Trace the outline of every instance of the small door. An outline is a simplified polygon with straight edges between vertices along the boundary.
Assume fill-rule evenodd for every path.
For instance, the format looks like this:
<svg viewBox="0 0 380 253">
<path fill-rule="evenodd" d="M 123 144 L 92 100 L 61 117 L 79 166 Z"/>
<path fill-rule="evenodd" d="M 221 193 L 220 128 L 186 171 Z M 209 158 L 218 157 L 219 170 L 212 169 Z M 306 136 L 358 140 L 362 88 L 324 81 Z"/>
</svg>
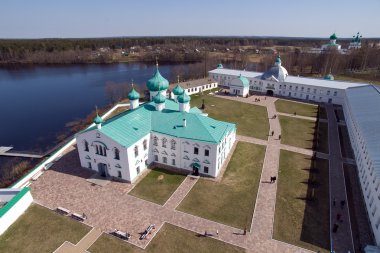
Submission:
<svg viewBox="0 0 380 253">
<path fill-rule="evenodd" d="M 107 177 L 107 165 L 103 163 L 99 163 L 98 166 L 98 171 L 100 175 L 100 176 L 105 177 Z"/>
<path fill-rule="evenodd" d="M 309 95 L 306 95 L 306 100 L 309 100 Z"/>
</svg>

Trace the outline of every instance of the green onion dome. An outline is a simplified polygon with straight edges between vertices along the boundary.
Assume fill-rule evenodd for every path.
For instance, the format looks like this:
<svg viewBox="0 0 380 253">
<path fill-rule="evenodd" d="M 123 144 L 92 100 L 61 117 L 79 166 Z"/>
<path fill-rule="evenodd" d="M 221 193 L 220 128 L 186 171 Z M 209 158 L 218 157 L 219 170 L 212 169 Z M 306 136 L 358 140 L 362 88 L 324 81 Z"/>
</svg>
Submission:
<svg viewBox="0 0 380 253">
<path fill-rule="evenodd" d="M 156 72 L 155 73 L 152 78 L 147 81 L 147 87 L 149 91 L 160 91 L 167 90 L 169 86 L 169 84 L 168 80 L 163 77 L 162 76 L 159 71 L 157 66 Z"/>
<path fill-rule="evenodd" d="M 182 87 L 178 84 L 177 84 L 175 88 L 173 90 L 173 94 L 179 96 L 177 95 L 181 95 L 184 91 Z"/>
<path fill-rule="evenodd" d="M 217 69 L 222 69 L 223 67 L 223 66 L 220 62 L 217 66 Z"/>
<path fill-rule="evenodd" d="M 278 55 L 275 61 L 275 63 L 280 64 L 282 63 L 280 56 L 281 55 Z"/>
<path fill-rule="evenodd" d="M 103 121 L 101 117 L 97 114 L 97 115 L 94 120 L 95 125 L 96 124 L 100 124 L 104 122 Z"/>
<path fill-rule="evenodd" d="M 189 103 L 189 102 L 191 99 L 189 95 L 184 91 L 182 94 L 177 97 L 178 102 L 181 103 Z"/>
<path fill-rule="evenodd" d="M 330 36 L 330 40 L 337 40 L 337 37 L 335 33 Z"/>
<path fill-rule="evenodd" d="M 166 99 L 165 95 L 164 97 L 160 92 L 155 96 L 154 95 L 153 101 L 158 104 L 164 103 Z"/>
<path fill-rule="evenodd" d="M 131 100 L 136 100 L 140 98 L 140 96 L 138 92 L 133 88 L 132 89 L 128 94 L 128 99 Z"/>
</svg>

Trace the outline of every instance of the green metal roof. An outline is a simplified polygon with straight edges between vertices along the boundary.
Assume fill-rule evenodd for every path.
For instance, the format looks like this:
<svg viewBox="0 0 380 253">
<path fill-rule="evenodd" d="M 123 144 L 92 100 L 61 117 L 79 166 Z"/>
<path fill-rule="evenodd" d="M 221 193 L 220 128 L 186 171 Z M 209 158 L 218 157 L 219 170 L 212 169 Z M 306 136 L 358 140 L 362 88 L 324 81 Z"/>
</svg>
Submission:
<svg viewBox="0 0 380 253">
<path fill-rule="evenodd" d="M 326 75 L 324 77 L 325 80 L 334 80 L 334 77 L 331 73 Z"/>
<path fill-rule="evenodd" d="M 330 36 L 330 40 L 337 40 L 337 37 L 335 33 L 334 33 Z"/>
<path fill-rule="evenodd" d="M 201 115 L 200 110 L 192 108 L 188 113 L 179 111 L 179 104 L 172 100 L 166 99 L 165 104 L 165 108 L 161 111 L 156 111 L 154 102 L 146 103 L 134 110 L 129 110 L 121 114 L 106 121 L 98 131 L 104 134 L 117 142 L 122 146 L 129 147 L 151 132 L 160 133 L 175 137 L 212 143 L 219 143 L 222 138 L 229 132 L 235 130 L 235 124 L 221 121 L 215 120 L 206 116 Z M 86 132 L 96 129 L 96 127 L 92 127 L 85 131 Z M 186 119 L 186 127 L 183 127 L 183 120 Z"/>
<path fill-rule="evenodd" d="M 168 80 L 163 77 L 162 76 L 159 71 L 158 67 L 157 65 L 156 71 L 152 78 L 147 81 L 147 87 L 149 91 L 160 91 L 168 89 L 169 85 L 169 84 Z"/>
<path fill-rule="evenodd" d="M 128 96 L 129 100 L 136 100 L 140 98 L 140 94 L 133 88 L 132 89 L 129 93 Z"/>
<path fill-rule="evenodd" d="M 240 74 L 239 78 L 243 84 L 244 87 L 249 87 L 249 80 L 245 77 Z"/>
<path fill-rule="evenodd" d="M 97 114 L 97 115 L 94 120 L 95 125 L 96 124 L 100 124 L 104 122 L 103 121 L 101 117 Z"/>
<path fill-rule="evenodd" d="M 167 98 L 160 93 L 162 92 L 158 92 L 156 96 L 154 96 L 153 101 L 158 104 L 164 103 L 166 99 Z"/>
<path fill-rule="evenodd" d="M 181 95 L 184 91 L 182 87 L 181 87 L 178 83 L 175 88 L 173 90 L 174 95 Z"/>
<path fill-rule="evenodd" d="M 186 103 L 190 102 L 191 99 L 189 95 L 185 92 L 182 93 L 182 94 L 177 97 L 178 102 L 181 103 Z"/>
<path fill-rule="evenodd" d="M 25 187 L 12 198 L 6 205 L 1 208 L 0 209 L 0 218 L 6 214 L 28 191 L 29 193 L 30 189 L 31 188 Z"/>
</svg>

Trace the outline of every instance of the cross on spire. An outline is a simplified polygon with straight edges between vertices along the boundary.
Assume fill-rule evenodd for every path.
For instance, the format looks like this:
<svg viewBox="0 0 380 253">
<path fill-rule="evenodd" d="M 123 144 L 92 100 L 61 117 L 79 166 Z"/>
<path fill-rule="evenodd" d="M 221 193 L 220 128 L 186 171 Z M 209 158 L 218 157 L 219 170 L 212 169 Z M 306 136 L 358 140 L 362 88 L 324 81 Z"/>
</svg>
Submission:
<svg viewBox="0 0 380 253">
<path fill-rule="evenodd" d="M 156 61 L 156 66 L 158 69 L 158 57 L 157 56 L 155 57 Z"/>
<path fill-rule="evenodd" d="M 177 75 L 177 81 L 179 84 L 179 75 Z"/>
</svg>

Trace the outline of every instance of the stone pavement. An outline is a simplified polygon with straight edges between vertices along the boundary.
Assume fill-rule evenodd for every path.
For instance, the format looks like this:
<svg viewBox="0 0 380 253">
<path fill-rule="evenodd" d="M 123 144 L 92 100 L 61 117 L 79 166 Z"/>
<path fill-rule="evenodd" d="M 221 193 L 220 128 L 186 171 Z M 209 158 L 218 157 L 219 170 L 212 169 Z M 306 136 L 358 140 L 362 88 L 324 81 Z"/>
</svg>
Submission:
<svg viewBox="0 0 380 253">
<path fill-rule="evenodd" d="M 270 119 L 273 115 L 277 114 L 274 103 L 277 98 L 270 97 L 264 98 L 260 96 L 261 102 L 254 102 L 255 96 L 247 98 L 241 98 L 220 96 L 225 99 L 237 100 L 266 107 L 270 124 L 270 132 L 274 130 L 274 136 L 268 136 L 268 140 L 264 140 L 238 135 L 237 140 L 266 146 L 266 152 L 251 226 L 245 236 L 240 229 L 235 228 L 176 210 L 175 209 L 193 187 L 197 181 L 187 177 L 163 206 L 137 198 L 127 194 L 134 185 L 114 182 L 102 187 L 90 184 L 84 180 L 88 178 L 94 173 L 80 167 L 79 159 L 75 149 L 66 155 L 42 176 L 31 185 L 32 193 L 36 201 L 52 209 L 61 206 L 78 213 L 84 212 L 89 218 L 85 222 L 106 232 L 116 229 L 131 233 L 132 237 L 129 242 L 141 248 L 146 247 L 165 222 L 202 234 L 206 231 L 212 234 L 214 238 L 246 249 L 250 252 L 311 252 L 305 249 L 272 239 L 276 197 L 277 184 L 268 184 L 270 177 L 278 175 L 280 148 L 308 155 L 312 155 L 314 151 L 281 144 L 278 135 L 282 133 L 278 118 Z M 335 125 L 331 124 L 331 108 L 328 108 L 329 124 L 329 136 L 335 136 L 331 141 L 330 147 L 335 153 L 330 154 L 317 153 L 317 157 L 331 158 L 330 165 L 330 180 L 339 182 L 330 189 L 338 201 L 344 198 L 345 192 L 341 167 L 342 160 L 337 146 L 339 142 L 336 125 L 336 120 L 332 120 Z M 348 241 L 351 237 L 345 232 L 349 230 L 349 221 L 345 220 L 335 237 L 333 235 L 333 243 L 338 252 L 345 252 L 349 249 L 353 252 Z M 139 235 L 149 224 L 156 224 L 157 229 L 145 240 L 139 240 Z M 344 219 L 348 217 L 347 204 L 342 211 Z M 218 229 L 220 235 L 215 235 Z M 70 247 L 66 245 L 62 247 Z"/>
<path fill-rule="evenodd" d="M 335 116 L 333 105 L 327 105 L 326 108 L 328 119 L 328 134 L 329 138 L 330 162 L 329 178 L 330 180 L 330 226 L 332 232 L 334 224 L 338 225 L 337 233 L 331 232 L 331 243 L 332 249 L 336 252 L 354 252 L 354 248 L 352 238 L 351 224 L 348 207 L 345 182 L 344 177 L 343 165 L 340 147 L 338 128 Z M 337 221 L 337 215 L 340 214 L 343 222 Z M 341 201 L 345 202 L 343 208 L 341 208 Z M 335 199 L 335 205 L 333 204 Z"/>
</svg>

